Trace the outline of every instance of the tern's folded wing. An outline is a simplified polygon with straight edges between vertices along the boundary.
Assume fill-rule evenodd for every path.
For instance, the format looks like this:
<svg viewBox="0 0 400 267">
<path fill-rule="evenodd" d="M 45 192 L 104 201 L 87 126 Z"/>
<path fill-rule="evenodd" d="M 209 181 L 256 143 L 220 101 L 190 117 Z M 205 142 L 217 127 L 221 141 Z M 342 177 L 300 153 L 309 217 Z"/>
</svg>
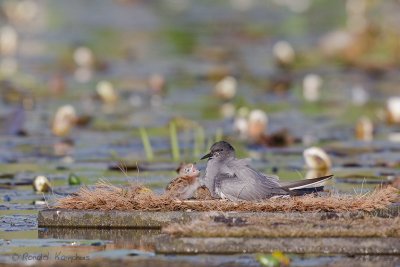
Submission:
<svg viewBox="0 0 400 267">
<path fill-rule="evenodd" d="M 230 169 L 230 173 L 221 173 L 218 178 L 218 186 L 223 194 L 229 199 L 234 200 L 258 200 L 277 195 L 283 195 L 288 193 L 280 187 L 280 185 L 274 177 L 270 177 L 260 173 L 246 165 L 242 166 L 234 164 L 227 164 Z"/>
</svg>

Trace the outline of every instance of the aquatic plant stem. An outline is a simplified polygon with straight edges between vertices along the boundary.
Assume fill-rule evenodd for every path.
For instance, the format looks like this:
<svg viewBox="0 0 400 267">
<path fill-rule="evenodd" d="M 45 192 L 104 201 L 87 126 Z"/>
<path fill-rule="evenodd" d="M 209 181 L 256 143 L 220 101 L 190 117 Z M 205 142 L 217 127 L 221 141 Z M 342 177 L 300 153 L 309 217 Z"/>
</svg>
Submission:
<svg viewBox="0 0 400 267">
<path fill-rule="evenodd" d="M 169 125 L 170 135 L 171 151 L 173 160 L 175 161 L 179 161 L 180 159 L 180 152 L 178 140 L 177 131 L 176 126 L 174 122 L 171 122 Z"/>
<path fill-rule="evenodd" d="M 140 130 L 140 134 L 142 141 L 143 145 L 147 160 L 149 161 L 153 161 L 154 160 L 154 156 L 152 147 L 150 142 L 149 139 L 147 132 L 145 128 L 142 127 L 138 130 Z"/>
</svg>

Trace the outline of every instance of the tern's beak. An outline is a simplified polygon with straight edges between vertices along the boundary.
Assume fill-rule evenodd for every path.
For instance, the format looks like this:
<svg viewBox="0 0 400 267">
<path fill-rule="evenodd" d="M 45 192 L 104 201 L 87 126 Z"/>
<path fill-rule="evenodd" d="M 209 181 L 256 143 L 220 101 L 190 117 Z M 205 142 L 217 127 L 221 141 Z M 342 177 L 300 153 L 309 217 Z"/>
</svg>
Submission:
<svg viewBox="0 0 400 267">
<path fill-rule="evenodd" d="M 210 158 L 212 155 L 212 153 L 209 153 L 205 155 L 200 159 L 202 160 L 208 158 Z"/>
</svg>

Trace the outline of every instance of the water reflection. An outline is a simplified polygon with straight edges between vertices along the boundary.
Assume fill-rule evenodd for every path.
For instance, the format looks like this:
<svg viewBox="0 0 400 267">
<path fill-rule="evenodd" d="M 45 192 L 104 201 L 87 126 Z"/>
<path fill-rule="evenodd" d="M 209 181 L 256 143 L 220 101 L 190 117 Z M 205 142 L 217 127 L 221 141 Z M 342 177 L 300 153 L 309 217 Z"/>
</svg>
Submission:
<svg viewBox="0 0 400 267">
<path fill-rule="evenodd" d="M 107 245 L 114 248 L 137 249 L 148 251 L 153 251 L 152 238 L 160 234 L 162 230 L 152 229 L 97 229 L 75 228 L 46 228 L 38 230 L 38 235 L 40 239 L 74 239 L 97 240 L 112 240 L 114 243 Z"/>
</svg>

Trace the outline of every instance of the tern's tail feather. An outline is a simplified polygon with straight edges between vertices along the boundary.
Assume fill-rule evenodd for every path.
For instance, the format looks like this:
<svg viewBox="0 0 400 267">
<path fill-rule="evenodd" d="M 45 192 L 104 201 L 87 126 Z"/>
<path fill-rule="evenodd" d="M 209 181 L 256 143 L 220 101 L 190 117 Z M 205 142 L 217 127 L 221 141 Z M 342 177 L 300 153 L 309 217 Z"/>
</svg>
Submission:
<svg viewBox="0 0 400 267">
<path fill-rule="evenodd" d="M 322 183 L 333 178 L 333 175 L 327 175 L 329 176 L 324 176 L 316 178 L 302 180 L 288 183 L 282 184 L 281 188 L 285 190 L 285 191 L 289 191 L 301 189 L 308 188 L 318 187 Z"/>
</svg>

